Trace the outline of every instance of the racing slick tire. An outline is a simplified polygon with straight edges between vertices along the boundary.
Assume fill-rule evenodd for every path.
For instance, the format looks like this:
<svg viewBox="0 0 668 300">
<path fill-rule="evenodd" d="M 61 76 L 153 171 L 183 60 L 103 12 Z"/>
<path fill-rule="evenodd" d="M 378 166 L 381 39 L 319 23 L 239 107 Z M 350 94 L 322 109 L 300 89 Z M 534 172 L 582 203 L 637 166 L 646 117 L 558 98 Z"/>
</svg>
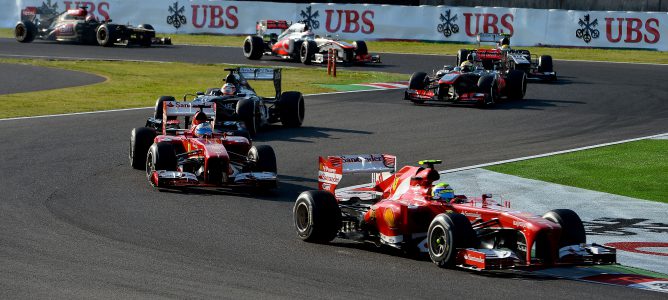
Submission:
<svg viewBox="0 0 668 300">
<path fill-rule="evenodd" d="M 14 31 L 15 39 L 19 42 L 24 43 L 28 43 L 32 42 L 35 38 L 37 34 L 37 29 L 34 23 L 30 21 L 20 21 L 15 27 Z"/>
<path fill-rule="evenodd" d="M 160 96 L 156 101 L 154 112 L 154 119 L 159 120 L 157 119 L 162 120 L 163 118 L 163 103 L 166 101 L 175 101 L 175 98 L 172 96 Z"/>
<path fill-rule="evenodd" d="M 427 239 L 429 255 L 433 263 L 441 267 L 451 267 L 455 266 L 457 255 L 457 249 L 466 248 L 475 248 L 477 245 L 477 239 L 476 234 L 472 227 L 470 222 L 466 216 L 456 213 L 443 213 L 436 216 L 432 221 L 429 227 Z"/>
<path fill-rule="evenodd" d="M 301 46 L 299 50 L 299 56 L 300 62 L 306 65 L 308 65 L 312 64 L 313 59 L 318 47 L 315 41 L 306 41 L 301 44 Z"/>
<path fill-rule="evenodd" d="M 493 106 L 497 102 L 499 98 L 498 89 L 498 85 L 497 81 L 494 76 L 490 75 L 480 77 L 477 84 L 479 93 L 485 93 L 485 98 L 481 106 L 484 107 L 489 107 Z"/>
<path fill-rule="evenodd" d="M 429 81 L 429 78 L 425 72 L 416 72 L 411 75 L 411 76 L 409 80 L 409 85 L 408 89 L 415 90 L 425 90 Z M 426 101 L 420 100 L 410 99 L 413 103 L 418 104 L 422 104 Z M 409 99 L 408 94 L 406 91 L 404 98 Z"/>
<path fill-rule="evenodd" d="M 538 62 L 538 72 L 553 72 L 553 64 L 552 57 L 548 55 L 543 55 L 539 57 Z"/>
<path fill-rule="evenodd" d="M 146 159 L 146 167 L 147 179 L 151 182 L 151 173 L 156 170 L 177 171 L 177 161 L 176 152 L 174 147 L 171 143 L 167 142 L 160 142 L 158 143 L 154 143 L 149 149 Z"/>
<path fill-rule="evenodd" d="M 151 35 L 144 35 L 142 39 L 139 42 L 140 46 L 144 47 L 148 47 L 147 48 L 151 46 L 153 38 Z M 149 24 L 141 24 L 137 26 L 139 27 L 138 28 L 149 30 L 155 30 L 153 26 Z"/>
<path fill-rule="evenodd" d="M 244 123 L 248 132 L 252 138 L 254 137 L 259 129 L 260 125 L 258 118 L 259 117 L 257 113 L 256 104 L 253 99 L 242 99 L 237 102 L 236 113 L 239 117 Z"/>
<path fill-rule="evenodd" d="M 298 235 L 301 239 L 308 242 L 325 243 L 334 239 L 341 227 L 341 211 L 333 194 L 327 191 L 319 190 L 302 192 L 297 199 L 293 211 L 294 224 Z"/>
<path fill-rule="evenodd" d="M 305 115 L 305 107 L 304 100 L 303 96 L 301 92 L 292 91 L 282 92 L 279 102 L 278 108 L 279 112 L 279 116 L 282 124 L 287 127 L 299 127 L 302 125 Z"/>
<path fill-rule="evenodd" d="M 253 171 L 260 172 L 270 172 L 277 173 L 277 169 L 276 156 L 274 151 L 272 147 L 268 145 L 259 145 L 255 146 L 252 146 L 247 155 L 248 160 L 254 162 Z"/>
<path fill-rule="evenodd" d="M 156 135 L 156 131 L 152 128 L 144 127 L 136 127 L 131 132 L 129 154 L 130 165 L 135 169 L 142 170 L 146 165 L 146 160 L 148 151 L 153 142 Z"/>
<path fill-rule="evenodd" d="M 527 82 L 527 78 L 526 73 L 520 70 L 510 70 L 508 74 L 507 73 L 507 78 L 506 93 L 509 99 L 520 100 L 524 98 L 526 92 Z"/>
<path fill-rule="evenodd" d="M 117 34 L 113 26 L 109 26 L 109 24 L 104 24 L 99 26 L 96 32 L 96 37 L 98 45 L 105 47 L 108 47 L 113 46 L 117 39 Z"/>
<path fill-rule="evenodd" d="M 562 229 L 562 233 L 559 242 L 559 248 L 571 245 L 578 245 L 586 242 L 586 234 L 584 226 L 579 216 L 573 211 L 569 209 L 554 209 L 544 214 L 543 217 L 544 218 L 560 225 Z"/>
<path fill-rule="evenodd" d="M 264 50 L 264 42 L 262 38 L 258 36 L 250 35 L 244 40 L 243 49 L 243 53 L 246 58 L 252 60 L 257 60 L 261 58 L 263 54 Z"/>
<path fill-rule="evenodd" d="M 468 55 L 470 52 L 469 50 L 465 49 L 459 49 L 457 55 L 457 66 L 461 65 L 461 63 L 467 60 Z"/>
<path fill-rule="evenodd" d="M 288 49 L 291 59 L 296 62 L 300 62 L 300 57 L 299 53 L 300 53 L 301 46 L 303 42 L 302 40 L 296 40 L 296 41 L 292 39 L 288 41 Z"/>
<path fill-rule="evenodd" d="M 366 44 L 365 41 L 356 41 L 352 43 L 355 49 L 355 54 L 358 55 L 364 55 L 368 54 L 368 49 Z"/>
</svg>

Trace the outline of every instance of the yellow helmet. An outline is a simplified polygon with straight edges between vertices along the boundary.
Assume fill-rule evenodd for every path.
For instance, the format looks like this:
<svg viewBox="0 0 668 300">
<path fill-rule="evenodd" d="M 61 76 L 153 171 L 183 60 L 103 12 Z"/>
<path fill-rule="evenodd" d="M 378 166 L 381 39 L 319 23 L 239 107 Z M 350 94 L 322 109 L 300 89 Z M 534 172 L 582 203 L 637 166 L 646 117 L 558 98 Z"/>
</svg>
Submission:
<svg viewBox="0 0 668 300">
<path fill-rule="evenodd" d="M 464 61 L 460 66 L 462 72 L 472 72 L 474 69 L 474 65 L 469 61 Z"/>
<path fill-rule="evenodd" d="M 509 50 L 510 46 L 505 44 L 501 46 L 501 49 L 504 50 Z"/>
</svg>

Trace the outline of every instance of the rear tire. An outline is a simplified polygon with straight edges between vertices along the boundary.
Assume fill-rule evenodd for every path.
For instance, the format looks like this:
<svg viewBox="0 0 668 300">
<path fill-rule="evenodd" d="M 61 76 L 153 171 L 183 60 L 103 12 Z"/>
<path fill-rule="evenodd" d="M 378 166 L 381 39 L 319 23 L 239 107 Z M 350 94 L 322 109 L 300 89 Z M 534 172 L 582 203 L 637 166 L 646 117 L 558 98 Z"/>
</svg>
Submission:
<svg viewBox="0 0 668 300">
<path fill-rule="evenodd" d="M 154 112 L 154 119 L 158 120 L 158 119 L 162 120 L 163 118 L 163 111 L 164 113 L 163 107 L 163 103 L 166 101 L 175 101 L 175 98 L 172 96 L 160 96 L 156 101 Z"/>
<path fill-rule="evenodd" d="M 309 242 L 325 243 L 333 240 L 336 236 L 341 226 L 341 212 L 335 197 L 332 193 L 325 191 L 318 190 L 316 191 L 306 191 L 301 193 L 298 198 L 293 209 L 293 217 L 297 235 L 303 240 Z"/>
<path fill-rule="evenodd" d="M 526 91 L 527 84 L 526 73 L 520 70 L 510 70 L 507 76 L 506 95 L 511 99 L 520 100 L 524 98 Z"/>
<path fill-rule="evenodd" d="M 301 44 L 301 46 L 299 50 L 299 56 L 300 60 L 303 64 L 308 65 L 312 64 L 313 59 L 315 54 L 317 51 L 317 45 L 315 41 L 306 41 Z"/>
<path fill-rule="evenodd" d="M 259 123 L 256 107 L 256 102 L 252 99 L 242 99 L 237 102 L 236 113 L 244 123 L 246 126 L 246 128 L 251 137 L 254 137 L 259 129 L 260 124 Z"/>
<path fill-rule="evenodd" d="M 464 215 L 455 213 L 443 213 L 436 216 L 432 221 L 428 230 L 428 248 L 430 257 L 433 263 L 443 268 L 455 266 L 458 250 L 464 248 L 475 248 L 477 245 L 477 238 L 469 220 Z"/>
<path fill-rule="evenodd" d="M 302 93 L 294 91 L 282 92 L 279 102 L 279 114 L 282 124 L 287 127 L 299 127 L 302 125 L 305 115 L 305 108 L 304 99 Z"/>
<path fill-rule="evenodd" d="M 244 56 L 248 59 L 252 60 L 256 60 L 261 58 L 263 54 L 264 50 L 264 42 L 262 38 L 258 36 L 247 36 L 245 40 L 244 39 L 243 50 Z"/>
<path fill-rule="evenodd" d="M 569 209 L 553 209 L 542 216 L 544 218 L 560 225 L 562 229 L 562 234 L 559 240 L 559 248 L 571 245 L 578 245 L 586 242 L 586 232 L 583 224 L 579 216 L 573 211 Z"/>
<path fill-rule="evenodd" d="M 18 42 L 24 43 L 28 43 L 32 42 L 35 38 L 37 33 L 37 29 L 34 23 L 27 21 L 21 21 L 15 26 L 14 33 L 15 37 Z"/>
<path fill-rule="evenodd" d="M 154 129 L 146 127 L 140 127 L 134 128 L 131 132 L 131 136 L 129 154 L 130 165 L 135 169 L 141 170 L 141 169 L 145 168 L 148 151 L 153 142 L 156 135 L 156 131 Z"/>
</svg>

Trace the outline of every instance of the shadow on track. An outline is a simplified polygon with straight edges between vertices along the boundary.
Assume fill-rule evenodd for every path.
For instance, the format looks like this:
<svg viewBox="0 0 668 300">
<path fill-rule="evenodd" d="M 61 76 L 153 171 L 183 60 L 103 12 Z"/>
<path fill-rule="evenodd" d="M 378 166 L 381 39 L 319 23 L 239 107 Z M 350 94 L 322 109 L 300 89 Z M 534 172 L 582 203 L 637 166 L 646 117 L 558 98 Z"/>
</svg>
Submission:
<svg viewBox="0 0 668 300">
<path fill-rule="evenodd" d="M 258 135 L 253 141 L 263 142 L 274 141 L 281 141 L 305 143 L 314 143 L 314 141 L 306 140 L 306 138 L 312 139 L 317 138 L 319 139 L 324 138 L 330 138 L 332 132 L 341 133 L 348 133 L 369 135 L 374 132 L 355 130 L 321 127 L 316 127 L 306 126 L 298 128 L 288 128 L 278 125 L 265 127 L 264 131 L 259 133 Z"/>
</svg>

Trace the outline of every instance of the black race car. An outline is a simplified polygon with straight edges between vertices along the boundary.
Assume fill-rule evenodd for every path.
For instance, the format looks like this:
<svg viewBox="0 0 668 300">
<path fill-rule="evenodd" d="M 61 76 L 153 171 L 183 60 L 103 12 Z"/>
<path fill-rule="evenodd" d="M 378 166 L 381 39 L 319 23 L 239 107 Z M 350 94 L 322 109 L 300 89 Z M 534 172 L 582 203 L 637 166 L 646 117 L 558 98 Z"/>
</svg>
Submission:
<svg viewBox="0 0 668 300">
<path fill-rule="evenodd" d="M 107 47 L 119 43 L 135 44 L 147 47 L 154 43 L 171 44 L 170 38 L 156 39 L 154 28 L 148 24 L 144 24 L 134 27 L 127 25 L 114 24 L 109 20 L 100 21 L 94 16 L 88 12 L 86 7 L 71 9 L 59 14 L 36 7 L 27 7 L 21 11 L 21 20 L 15 27 L 14 33 L 17 42 L 28 43 L 36 39 L 51 40 L 69 42 L 77 42 L 87 44 L 97 44 Z"/>
<path fill-rule="evenodd" d="M 255 135 L 263 126 L 279 122 L 288 127 L 301 127 L 305 114 L 304 98 L 301 92 L 293 91 L 281 92 L 281 69 L 267 68 L 236 67 L 224 70 L 229 71 L 224 82 L 235 85 L 235 93 L 231 95 L 226 95 L 222 93 L 220 88 L 210 88 L 203 92 L 198 92 L 194 94 L 187 94 L 182 97 L 185 102 L 189 96 L 195 97 L 187 102 L 195 106 L 202 104 L 215 103 L 218 120 L 214 123 L 214 128 L 236 135 L 241 135 L 249 138 Z M 176 101 L 173 96 L 162 96 L 157 100 L 153 117 L 149 117 L 145 126 L 160 130 L 163 126 L 163 122 L 169 122 L 169 118 L 164 121 L 163 106 L 164 101 Z M 258 95 L 248 82 L 250 80 L 272 80 L 275 91 L 274 97 L 263 97 Z"/>
</svg>

